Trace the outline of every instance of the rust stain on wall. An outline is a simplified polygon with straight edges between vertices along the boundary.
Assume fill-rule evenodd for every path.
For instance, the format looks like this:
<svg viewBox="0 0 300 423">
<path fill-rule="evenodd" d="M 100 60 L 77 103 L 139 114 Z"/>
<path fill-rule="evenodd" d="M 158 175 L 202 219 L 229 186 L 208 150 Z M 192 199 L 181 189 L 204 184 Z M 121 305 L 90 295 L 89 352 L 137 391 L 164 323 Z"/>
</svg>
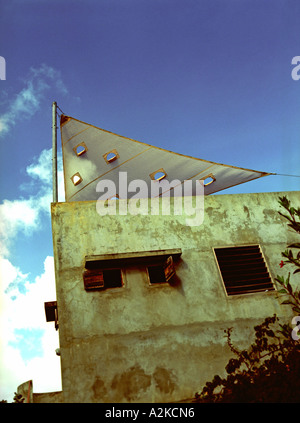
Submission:
<svg viewBox="0 0 300 423">
<path fill-rule="evenodd" d="M 166 393 L 172 393 L 176 387 L 176 383 L 175 382 L 176 378 L 172 372 L 173 371 L 169 371 L 166 369 L 161 367 L 157 367 L 154 372 L 153 376 L 156 386 L 161 392 Z"/>
<path fill-rule="evenodd" d="M 127 371 L 119 375 L 115 375 L 111 385 L 111 388 L 116 390 L 128 401 L 132 400 L 137 397 L 140 391 L 146 391 L 150 387 L 151 383 L 151 376 L 146 374 L 144 370 L 138 365 L 132 367 Z"/>
<path fill-rule="evenodd" d="M 93 385 L 92 384 L 93 395 L 95 400 L 100 400 L 104 397 L 106 396 L 107 392 L 105 385 L 105 383 L 98 377 L 97 376 Z"/>
</svg>

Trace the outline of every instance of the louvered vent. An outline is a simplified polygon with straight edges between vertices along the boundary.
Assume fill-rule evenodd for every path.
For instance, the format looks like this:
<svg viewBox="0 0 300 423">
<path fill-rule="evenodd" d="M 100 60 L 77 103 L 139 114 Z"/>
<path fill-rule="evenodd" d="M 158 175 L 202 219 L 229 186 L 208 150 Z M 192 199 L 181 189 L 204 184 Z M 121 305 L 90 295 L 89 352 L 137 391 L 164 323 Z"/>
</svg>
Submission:
<svg viewBox="0 0 300 423">
<path fill-rule="evenodd" d="M 275 290 L 259 245 L 255 245 L 253 246 L 231 247 L 214 249 L 223 281 L 228 295 L 233 295 L 257 292 Z"/>
</svg>

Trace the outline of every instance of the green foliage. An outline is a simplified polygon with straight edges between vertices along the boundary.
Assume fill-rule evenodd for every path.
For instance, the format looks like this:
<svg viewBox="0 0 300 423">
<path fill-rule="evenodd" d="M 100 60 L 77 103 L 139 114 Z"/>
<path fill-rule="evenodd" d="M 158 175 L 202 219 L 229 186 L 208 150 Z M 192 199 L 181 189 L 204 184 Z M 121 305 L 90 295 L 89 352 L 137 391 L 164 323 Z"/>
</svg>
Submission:
<svg viewBox="0 0 300 423">
<path fill-rule="evenodd" d="M 280 294 L 285 294 L 289 296 L 289 299 L 284 300 L 281 304 L 286 305 L 290 305 L 293 311 L 300 314 L 300 293 L 299 289 L 293 289 L 290 283 L 290 272 L 286 278 L 285 278 L 281 276 L 276 276 L 278 277 L 274 279 L 283 287 L 277 292 Z"/>
<path fill-rule="evenodd" d="M 277 292 L 280 294 L 285 294 L 289 297 L 281 303 L 283 304 L 290 305 L 293 311 L 300 314 L 300 289 L 293 289 L 293 288 L 290 282 L 290 272 L 287 277 L 277 275 L 276 281 L 281 285 L 281 289 Z M 300 208 L 296 209 L 292 207 L 289 200 L 285 197 L 279 197 L 279 203 L 289 214 L 284 214 L 280 212 L 278 213 L 289 221 L 288 226 L 292 228 L 296 232 L 300 235 Z M 282 267 L 286 265 L 292 265 L 296 266 L 296 270 L 294 270 L 293 274 L 300 273 L 300 243 L 291 243 L 286 250 L 281 253 L 282 257 L 286 259 L 281 261 L 280 266 Z"/>
<path fill-rule="evenodd" d="M 282 197 L 279 197 L 279 204 L 289 213 L 287 214 L 283 214 L 283 213 L 279 211 L 278 213 L 282 216 L 289 221 L 288 226 L 290 227 L 298 233 L 300 234 L 300 221 L 299 223 L 300 215 L 300 208 L 295 209 L 294 207 L 291 207 L 290 200 L 288 200 L 286 196 Z M 298 217 L 298 222 L 297 220 Z"/>
<path fill-rule="evenodd" d="M 225 368 L 228 377 L 222 378 L 216 374 L 211 382 L 207 382 L 200 394 L 196 393 L 194 401 L 202 403 L 208 402 L 237 403 L 241 402 L 245 403 L 284 402 L 299 402 L 300 378 L 300 345 L 291 339 L 290 332 L 286 326 L 279 325 L 277 315 L 270 318 L 266 318 L 262 324 L 255 327 L 255 340 L 249 349 L 240 351 L 235 348 L 231 340 L 231 334 L 232 328 L 226 330 L 227 341 L 231 351 L 235 354 L 236 358 L 231 358 Z M 286 338 L 282 333 L 282 328 L 287 331 L 288 336 Z"/>
<path fill-rule="evenodd" d="M 216 374 L 211 382 L 207 382 L 200 394 L 196 393 L 194 402 L 253 402 L 257 403 L 266 402 L 299 402 L 300 382 L 300 342 L 291 338 L 291 327 L 287 324 L 280 324 L 278 319 L 275 315 L 266 319 L 262 324 L 255 327 L 255 342 L 246 350 L 240 351 L 234 347 L 231 338 L 232 327 L 226 330 L 227 342 L 235 358 L 231 358 L 225 368 L 228 377 L 222 378 Z M 286 297 L 282 304 L 289 305 L 293 311 L 300 314 L 300 291 L 292 287 L 290 272 L 287 277 L 277 276 L 276 280 L 282 288 L 278 292 Z M 285 213 L 278 213 L 289 221 L 288 226 L 300 235 L 300 208 L 291 207 L 290 201 L 285 197 L 280 197 L 279 204 L 285 209 Z M 293 274 L 300 272 L 300 250 L 300 243 L 293 243 L 281 254 L 285 261 L 281 261 L 280 267 L 290 264 L 297 267 Z"/>
</svg>

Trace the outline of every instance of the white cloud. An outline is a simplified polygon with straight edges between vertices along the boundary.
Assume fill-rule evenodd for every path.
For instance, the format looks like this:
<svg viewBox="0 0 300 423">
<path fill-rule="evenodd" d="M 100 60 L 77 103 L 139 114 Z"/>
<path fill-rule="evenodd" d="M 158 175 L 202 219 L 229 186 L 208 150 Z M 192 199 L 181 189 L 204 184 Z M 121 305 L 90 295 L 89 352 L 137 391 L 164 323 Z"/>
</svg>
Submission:
<svg viewBox="0 0 300 423">
<path fill-rule="evenodd" d="M 50 204 L 52 200 L 52 149 L 42 151 L 39 157 L 34 159 L 33 163 L 26 169 L 27 173 L 31 180 L 28 186 L 35 189 L 35 193 L 25 198 L 21 197 L 12 201 L 5 199 L 0 206 L 0 253 L 8 257 L 11 243 L 16 237 L 18 233 L 30 234 L 35 230 L 39 229 L 39 225 L 41 214 L 50 212 Z M 6 133 L 19 121 L 31 117 L 39 110 L 40 104 L 47 90 L 52 89 L 56 87 L 61 93 L 66 94 L 67 90 L 61 78 L 60 72 L 49 66 L 44 64 L 37 68 L 31 68 L 25 81 L 25 86 L 15 97 L 9 104 L 6 112 L 0 116 L 0 137 Z M 64 192 L 61 155 L 58 155 L 59 200 L 64 201 Z"/>
<path fill-rule="evenodd" d="M 31 68 L 25 82 L 26 86 L 20 91 L 10 103 L 8 109 L 0 118 L 0 136 L 6 134 L 10 129 L 13 126 L 20 120 L 31 118 L 38 110 L 46 92 L 54 87 L 62 94 L 67 94 L 67 90 L 61 78 L 61 73 L 52 67 L 43 64 L 38 68 Z"/>
<path fill-rule="evenodd" d="M 0 206 L 0 232 L 2 251 L 0 258 L 0 348 L 0 400 L 5 399 L 11 402 L 18 385 L 29 379 L 33 380 L 34 392 L 45 392 L 61 390 L 60 377 L 60 358 L 55 354 L 55 350 L 59 345 L 58 333 L 54 330 L 54 324 L 47 323 L 45 318 L 44 301 L 54 301 L 56 297 L 55 288 L 54 263 L 53 257 L 46 257 L 44 264 L 44 272 L 33 280 L 19 268 L 13 264 L 10 255 L 11 244 L 22 234 L 29 236 L 35 231 L 41 230 L 40 221 L 41 215 L 47 213 L 50 220 L 50 204 L 52 200 L 52 171 L 51 150 L 43 150 L 40 154 L 26 170 L 28 175 L 34 182 L 35 193 L 27 197 L 14 200 L 4 200 Z M 26 360 L 22 354 L 22 345 L 18 344 L 16 329 L 31 330 L 43 329 L 42 338 L 36 340 L 41 356 L 34 356 L 30 360 Z M 60 156 L 58 168 L 58 176 L 60 198 L 62 202 L 64 197 L 62 164 Z M 31 348 L 36 348 L 33 338 Z"/>
<path fill-rule="evenodd" d="M 40 229 L 40 219 L 43 213 L 47 213 L 50 217 L 50 204 L 52 200 L 52 152 L 50 148 L 42 151 L 40 155 L 32 164 L 27 167 L 26 171 L 28 175 L 34 183 L 33 186 L 36 190 L 35 194 L 27 197 L 29 198 L 21 198 L 14 200 L 4 200 L 0 206 L 0 252 L 3 256 L 8 257 L 11 244 L 20 232 L 28 236 L 33 232 Z M 64 186 L 62 164 L 61 156 L 59 154 L 58 159 L 58 185 L 59 201 L 64 201 Z"/>
<path fill-rule="evenodd" d="M 21 292 L 26 292 L 26 288 L 25 286 L 28 278 L 28 274 L 23 274 L 21 270 L 13 265 L 7 258 L 0 257 L 0 279 L 2 287 L 4 293 L 9 294 L 10 298 L 15 298 Z M 0 304 L 2 309 L 4 309 L 3 301 L 1 301 L 2 297 L 0 297 Z"/>
<path fill-rule="evenodd" d="M 38 210 L 34 204 L 34 199 L 19 199 L 14 201 L 4 200 L 0 207 L 0 253 L 6 256 L 9 255 L 9 247 L 18 232 L 22 231 L 26 233 L 36 227 L 38 218 Z"/>
<path fill-rule="evenodd" d="M 0 311 L 0 327 L 1 331 L 0 344 L 0 360 L 2 367 L 0 374 L 0 399 L 7 399 L 10 403 L 18 385 L 29 379 L 33 380 L 34 392 L 44 392 L 61 390 L 60 375 L 60 359 L 55 353 L 55 349 L 59 347 L 58 333 L 55 331 L 54 324 L 45 322 L 44 301 L 55 301 L 54 257 L 48 256 L 44 262 L 44 272 L 33 281 L 28 280 L 27 275 L 23 275 L 21 271 L 13 266 L 7 259 L 0 259 L 0 284 L 2 293 L 18 276 L 25 279 L 26 295 L 16 295 L 14 300 L 8 295 L 1 296 Z M 16 330 L 40 330 L 41 334 L 39 354 L 32 354 L 33 358 L 26 360 L 18 347 Z M 32 348 L 36 348 L 33 342 Z"/>
<path fill-rule="evenodd" d="M 52 151 L 53 150 L 49 149 L 47 150 L 43 150 L 37 160 L 26 168 L 26 171 L 29 176 L 35 179 L 38 179 L 46 183 L 47 187 L 49 185 L 49 181 L 53 182 L 52 181 Z"/>
<path fill-rule="evenodd" d="M 48 197 L 52 191 L 52 149 L 45 149 L 40 153 L 39 157 L 35 158 L 32 164 L 26 168 L 26 172 L 32 179 L 41 183 L 40 187 L 40 191 L 47 192 Z M 57 157 L 57 165 L 58 183 L 58 187 L 59 201 L 64 201 L 65 197 L 64 190 L 64 184 L 62 156 L 60 152 L 58 152 Z M 36 186 L 36 183 L 33 184 Z M 50 201 L 51 203 L 52 196 Z"/>
<path fill-rule="evenodd" d="M 41 225 L 42 216 L 50 217 L 50 204 L 52 200 L 52 151 L 47 149 L 42 151 L 38 157 L 33 158 L 32 164 L 27 167 L 26 171 L 29 181 L 20 186 L 23 195 L 13 200 L 4 199 L 0 205 L 0 358 L 0 399 L 6 399 L 11 402 L 18 385 L 33 378 L 34 392 L 43 392 L 57 390 L 61 390 L 60 381 L 60 358 L 55 354 L 55 350 L 59 345 L 59 339 L 53 323 L 46 323 L 44 307 L 44 301 L 54 301 L 56 297 L 55 292 L 54 261 L 50 255 L 44 260 L 44 273 L 34 278 L 15 265 L 11 256 L 11 246 L 21 236 L 31 236 L 37 231 L 45 230 Z M 39 110 L 41 102 L 48 90 L 55 88 L 65 95 L 67 92 L 59 72 L 51 67 L 43 65 L 38 68 L 31 68 L 24 87 L 13 99 L 9 104 L 6 112 L 0 116 L 0 137 L 6 133 L 16 124 L 22 120 L 30 118 Z M 58 165 L 59 201 L 64 201 L 64 189 L 62 163 L 61 155 L 58 155 Z M 27 356 L 25 357 L 24 344 L 27 349 Z"/>
</svg>

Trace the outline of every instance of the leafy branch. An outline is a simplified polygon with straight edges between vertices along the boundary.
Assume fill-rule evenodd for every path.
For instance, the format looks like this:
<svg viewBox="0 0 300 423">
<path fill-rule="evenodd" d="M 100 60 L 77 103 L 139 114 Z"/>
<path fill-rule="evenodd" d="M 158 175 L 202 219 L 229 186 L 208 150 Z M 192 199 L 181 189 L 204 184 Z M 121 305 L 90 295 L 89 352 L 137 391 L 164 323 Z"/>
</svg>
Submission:
<svg viewBox="0 0 300 423">
<path fill-rule="evenodd" d="M 283 337 L 278 318 L 275 314 L 273 317 L 267 318 L 261 325 L 255 326 L 255 342 L 247 349 L 240 351 L 232 344 L 231 335 L 232 328 L 225 330 L 228 346 L 237 358 L 231 358 L 225 368 L 228 377 L 222 378 L 216 374 L 211 382 L 207 382 L 200 394 L 196 393 L 194 402 L 241 402 L 290 402 L 299 401 L 296 394 L 295 385 L 299 390 L 300 382 L 298 376 L 300 368 L 300 345 L 295 345 L 290 336 L 290 332 L 285 325 L 288 335 L 287 337 Z"/>
<path fill-rule="evenodd" d="M 290 272 L 286 278 L 282 276 L 277 275 L 276 281 L 280 284 L 282 288 L 277 292 L 280 294 L 287 294 L 290 298 L 281 303 L 292 306 L 292 310 L 296 312 L 296 313 L 300 313 L 300 289 L 293 289 L 293 288 L 290 282 Z M 290 227 L 296 232 L 300 235 L 300 208 L 297 209 L 291 206 L 290 200 L 285 197 L 279 197 L 279 203 L 289 214 L 278 213 L 285 218 L 290 222 L 288 225 Z M 283 259 L 280 263 L 281 268 L 287 264 L 291 264 L 296 266 L 296 270 L 294 270 L 293 274 L 300 273 L 300 268 L 300 243 L 291 243 L 286 250 L 281 253 L 281 256 L 287 260 L 283 261 Z M 292 251 L 291 249 L 295 249 L 299 251 L 297 252 Z"/>
<path fill-rule="evenodd" d="M 284 214 L 283 213 L 279 211 L 278 213 L 289 221 L 288 226 L 300 234 L 300 224 L 296 219 L 297 216 L 299 220 L 300 218 L 300 208 L 298 207 L 297 209 L 291 206 L 290 199 L 289 201 L 287 197 L 283 196 L 284 197 L 279 197 L 279 203 L 288 213 L 288 215 Z"/>
</svg>

